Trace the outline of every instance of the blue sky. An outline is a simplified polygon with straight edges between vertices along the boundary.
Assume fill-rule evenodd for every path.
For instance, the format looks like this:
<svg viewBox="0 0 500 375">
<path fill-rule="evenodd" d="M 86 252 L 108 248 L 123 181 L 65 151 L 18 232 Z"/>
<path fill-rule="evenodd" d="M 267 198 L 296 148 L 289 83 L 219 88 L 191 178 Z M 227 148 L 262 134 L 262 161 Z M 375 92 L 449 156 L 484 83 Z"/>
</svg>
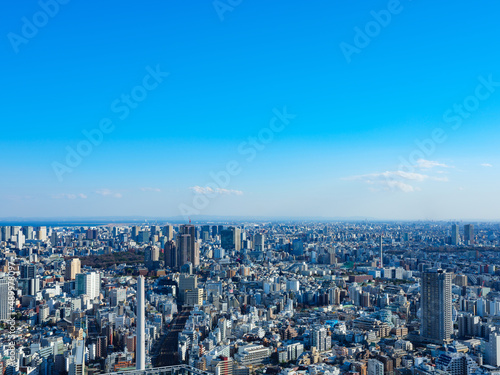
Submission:
<svg viewBox="0 0 500 375">
<path fill-rule="evenodd" d="M 0 17 L 1 55 L 0 160 L 2 167 L 0 190 L 0 217 L 230 215 L 347 217 L 362 216 L 386 219 L 500 219 L 498 143 L 500 132 L 500 68 L 498 2 L 433 2 L 425 0 L 291 2 L 287 1 L 140 1 L 83 2 L 77 1 L 8 1 Z M 94 131 L 105 118 L 111 120 L 111 128 L 89 151 L 83 131 Z M 230 161 L 238 162 L 236 170 L 227 181 L 215 181 L 211 174 L 224 174 Z M 70 166 L 67 162 L 68 152 L 79 148 L 85 152 Z M 346 56 L 345 45 L 357 51 Z"/>
</svg>

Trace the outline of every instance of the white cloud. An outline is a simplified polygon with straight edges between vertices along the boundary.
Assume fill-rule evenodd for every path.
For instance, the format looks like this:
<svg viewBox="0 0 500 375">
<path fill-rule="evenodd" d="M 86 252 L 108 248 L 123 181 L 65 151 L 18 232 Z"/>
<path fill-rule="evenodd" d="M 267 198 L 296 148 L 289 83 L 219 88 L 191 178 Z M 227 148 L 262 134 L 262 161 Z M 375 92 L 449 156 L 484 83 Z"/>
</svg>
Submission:
<svg viewBox="0 0 500 375">
<path fill-rule="evenodd" d="M 488 163 L 484 163 L 482 164 L 481 165 L 481 166 L 486 167 L 491 167 L 489 168 L 493 167 L 493 165 Z"/>
<path fill-rule="evenodd" d="M 413 172 L 397 171 L 385 171 L 385 172 L 360 175 L 343 178 L 346 180 L 364 180 L 368 182 L 371 181 L 393 179 L 391 180 L 397 179 L 408 180 L 420 182 L 424 181 L 428 179 L 438 181 L 447 181 L 447 177 L 435 177 L 423 174 Z"/>
<path fill-rule="evenodd" d="M 343 178 L 345 180 L 354 180 L 363 182 L 370 185 L 376 185 L 385 190 L 396 190 L 408 193 L 421 190 L 420 188 L 411 184 L 412 183 L 420 183 L 428 180 L 444 182 L 448 181 L 448 177 L 437 177 L 413 172 L 397 171 L 385 171 L 385 172 L 360 175 Z M 373 188 L 372 188 L 369 190 L 378 190 Z"/>
<path fill-rule="evenodd" d="M 197 194 L 212 195 L 243 195 L 243 192 L 239 190 L 216 188 L 214 189 L 210 187 L 194 186 L 195 187 L 190 187 L 188 188 Z"/>
<path fill-rule="evenodd" d="M 120 193 L 112 192 L 111 190 L 107 189 L 100 189 L 95 192 L 95 193 L 101 195 L 105 197 L 122 198 L 122 194 Z"/>
<path fill-rule="evenodd" d="M 224 195 L 243 195 L 243 192 L 239 190 L 235 190 L 229 189 L 231 190 L 225 189 L 217 188 L 219 189 L 216 189 L 217 192 Z"/>
<path fill-rule="evenodd" d="M 431 169 L 435 167 L 450 168 L 452 168 L 451 167 L 445 164 L 437 162 L 438 161 L 432 161 L 423 159 L 419 159 L 418 161 L 417 159 L 417 164 L 416 166 L 421 169 Z"/>
<path fill-rule="evenodd" d="M 416 191 L 421 189 L 408 184 L 401 181 L 380 181 L 376 183 L 374 182 L 366 182 L 372 184 L 377 184 L 382 187 L 378 188 L 369 187 L 370 192 L 371 191 L 376 192 L 383 190 L 389 191 L 390 190 L 398 190 L 407 193 Z"/>
<path fill-rule="evenodd" d="M 388 187 L 397 189 L 404 192 L 412 192 L 416 190 L 416 188 L 411 185 L 405 183 L 400 181 L 388 181 L 387 183 Z"/>
<path fill-rule="evenodd" d="M 76 194 L 71 194 L 64 193 L 60 194 L 54 195 L 52 197 L 55 199 L 68 199 L 73 200 L 78 198 L 83 199 L 87 199 L 87 197 L 86 195 L 82 193 Z"/>
<path fill-rule="evenodd" d="M 146 192 L 146 191 L 151 192 L 161 192 L 161 189 L 157 188 L 147 187 L 143 187 L 139 190 Z"/>
</svg>

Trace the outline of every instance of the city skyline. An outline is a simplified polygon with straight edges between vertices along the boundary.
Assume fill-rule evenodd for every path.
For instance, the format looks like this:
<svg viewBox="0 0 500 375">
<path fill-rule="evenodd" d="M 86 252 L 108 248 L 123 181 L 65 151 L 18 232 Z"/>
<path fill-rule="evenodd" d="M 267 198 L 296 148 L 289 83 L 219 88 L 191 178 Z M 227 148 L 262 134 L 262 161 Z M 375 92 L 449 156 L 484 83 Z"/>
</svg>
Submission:
<svg viewBox="0 0 500 375">
<path fill-rule="evenodd" d="M 214 0 L 189 2 L 178 0 L 107 1 L 27 0 L 6 2 L 0 17 L 0 86 L 0 166 L 0 375 L 500 375 L 500 202 L 496 186 L 500 184 L 500 52 L 498 48 L 500 1 L 434 2 L 429 0 L 317 1 Z"/>
<path fill-rule="evenodd" d="M 133 224 L 40 226 L 0 225 L 0 300 L 2 352 L 0 363 L 6 374 L 22 373 L 25 367 L 41 375 L 134 374 L 253 375 L 265 373 L 265 368 L 274 367 L 277 375 L 381 375 L 385 374 L 456 375 L 495 375 L 500 364 L 499 328 L 495 323 L 500 316 L 500 256 L 500 223 L 486 223 L 455 225 L 443 222 L 275 222 L 228 224 L 177 224 L 139 223 Z"/>
</svg>

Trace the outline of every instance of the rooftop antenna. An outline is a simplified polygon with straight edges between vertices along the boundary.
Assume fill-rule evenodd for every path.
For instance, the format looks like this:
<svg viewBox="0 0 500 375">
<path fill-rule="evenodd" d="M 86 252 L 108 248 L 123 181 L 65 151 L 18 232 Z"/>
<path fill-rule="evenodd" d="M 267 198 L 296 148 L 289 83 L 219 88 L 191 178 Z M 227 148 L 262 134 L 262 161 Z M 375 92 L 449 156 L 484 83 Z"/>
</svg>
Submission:
<svg viewBox="0 0 500 375">
<path fill-rule="evenodd" d="M 381 232 L 380 239 L 380 268 L 383 268 L 383 235 Z"/>
</svg>

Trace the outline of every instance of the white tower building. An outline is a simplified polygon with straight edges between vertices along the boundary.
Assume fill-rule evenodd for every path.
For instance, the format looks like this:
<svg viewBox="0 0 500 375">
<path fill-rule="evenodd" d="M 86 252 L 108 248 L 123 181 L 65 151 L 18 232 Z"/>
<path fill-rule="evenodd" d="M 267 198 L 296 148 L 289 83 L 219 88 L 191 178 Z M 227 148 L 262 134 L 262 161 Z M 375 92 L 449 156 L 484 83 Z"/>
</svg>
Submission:
<svg viewBox="0 0 500 375">
<path fill-rule="evenodd" d="M 420 329 L 421 335 L 425 340 L 439 344 L 450 342 L 453 332 L 453 324 L 452 315 L 453 311 L 452 302 L 452 275 L 440 269 L 431 269 L 422 273 L 421 280 L 421 302 L 422 320 Z"/>
<path fill-rule="evenodd" d="M 497 367 L 500 366 L 500 334 L 497 332 L 492 332 L 489 336 L 489 340 L 486 346 L 486 364 Z"/>
<path fill-rule="evenodd" d="M 145 370 L 145 299 L 144 284 L 145 280 L 143 276 L 139 276 L 137 283 L 137 332 L 136 355 L 136 370 Z"/>
<path fill-rule="evenodd" d="M 380 238 L 380 268 L 383 269 L 383 235 L 381 235 Z"/>
</svg>

